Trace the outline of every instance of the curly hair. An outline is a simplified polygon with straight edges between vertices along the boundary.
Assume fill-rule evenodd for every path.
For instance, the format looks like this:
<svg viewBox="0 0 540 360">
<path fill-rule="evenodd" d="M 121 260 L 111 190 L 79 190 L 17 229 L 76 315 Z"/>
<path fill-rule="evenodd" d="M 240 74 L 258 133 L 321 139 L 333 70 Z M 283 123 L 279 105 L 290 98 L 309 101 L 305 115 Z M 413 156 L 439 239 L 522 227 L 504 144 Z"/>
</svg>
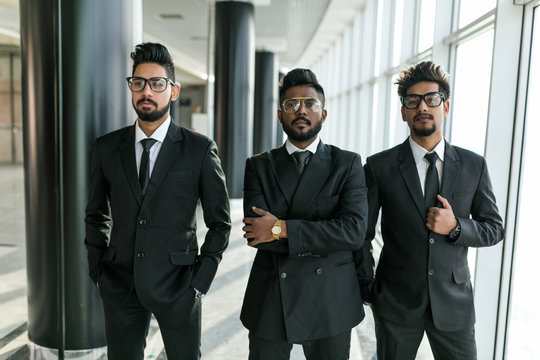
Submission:
<svg viewBox="0 0 540 360">
<path fill-rule="evenodd" d="M 406 96 L 408 88 L 422 81 L 435 82 L 439 84 L 439 90 L 444 94 L 444 98 L 448 100 L 450 96 L 449 76 L 440 65 L 437 65 L 431 61 L 424 61 L 411 66 L 404 70 L 402 70 L 396 82 L 398 86 L 398 95 L 402 97 Z"/>
</svg>

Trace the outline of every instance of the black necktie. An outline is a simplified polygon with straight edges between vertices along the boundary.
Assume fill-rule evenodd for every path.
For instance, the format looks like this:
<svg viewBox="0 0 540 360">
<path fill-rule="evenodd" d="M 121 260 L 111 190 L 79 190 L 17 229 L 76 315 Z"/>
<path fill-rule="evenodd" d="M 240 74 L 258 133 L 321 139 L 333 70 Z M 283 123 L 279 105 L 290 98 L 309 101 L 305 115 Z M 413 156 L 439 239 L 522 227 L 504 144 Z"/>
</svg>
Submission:
<svg viewBox="0 0 540 360">
<path fill-rule="evenodd" d="M 311 155 L 311 151 L 297 151 L 293 153 L 292 154 L 296 162 L 296 166 L 298 174 L 300 175 L 303 171 L 307 162 Z"/>
<path fill-rule="evenodd" d="M 426 175 L 424 193 L 425 201 L 425 205 L 426 211 L 431 207 L 435 207 L 437 203 L 437 199 L 436 197 L 439 191 L 439 182 L 438 173 L 436 165 L 436 162 L 438 158 L 437 154 L 435 152 L 431 153 L 426 153 L 425 157 L 430 164 L 427 171 Z"/>
<path fill-rule="evenodd" d="M 148 186 L 150 175 L 150 169 L 148 165 L 149 161 L 149 153 L 151 148 L 157 140 L 151 138 L 140 140 L 143 147 L 143 152 L 141 156 L 139 175 L 139 180 L 142 193 L 144 195 Z"/>
</svg>

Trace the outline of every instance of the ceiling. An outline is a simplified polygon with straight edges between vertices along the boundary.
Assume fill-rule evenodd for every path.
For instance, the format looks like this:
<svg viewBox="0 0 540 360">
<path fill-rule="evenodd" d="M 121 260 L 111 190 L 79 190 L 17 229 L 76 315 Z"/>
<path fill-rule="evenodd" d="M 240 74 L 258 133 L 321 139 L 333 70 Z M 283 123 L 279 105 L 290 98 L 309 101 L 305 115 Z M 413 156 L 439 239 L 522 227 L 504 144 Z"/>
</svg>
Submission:
<svg viewBox="0 0 540 360">
<path fill-rule="evenodd" d="M 277 54 L 280 68 L 291 68 L 297 66 L 308 66 L 318 58 L 341 33 L 346 26 L 352 22 L 357 10 L 364 6 L 365 0 L 245 0 L 254 4 L 255 43 L 257 50 L 267 50 Z M 177 80 L 184 84 L 205 84 L 208 77 L 208 50 L 213 51 L 213 45 L 208 42 L 213 40 L 213 23 L 215 0 L 142 0 L 143 14 L 143 41 L 153 41 L 160 42 L 167 46 L 171 52 L 177 68 Z M 19 41 L 18 0 L 0 0 L 0 45 L 18 46 Z"/>
</svg>

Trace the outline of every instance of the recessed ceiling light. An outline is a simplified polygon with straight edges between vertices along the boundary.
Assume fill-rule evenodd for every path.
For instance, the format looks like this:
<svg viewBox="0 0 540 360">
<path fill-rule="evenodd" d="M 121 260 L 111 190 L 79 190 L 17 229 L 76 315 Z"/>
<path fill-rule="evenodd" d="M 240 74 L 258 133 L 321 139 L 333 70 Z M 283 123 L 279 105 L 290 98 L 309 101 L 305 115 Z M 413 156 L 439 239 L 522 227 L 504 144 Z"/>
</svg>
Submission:
<svg viewBox="0 0 540 360">
<path fill-rule="evenodd" d="M 178 13 L 167 13 L 163 14 L 160 14 L 159 16 L 164 19 L 178 20 L 182 20 L 184 18 L 183 15 L 182 15 Z"/>
</svg>

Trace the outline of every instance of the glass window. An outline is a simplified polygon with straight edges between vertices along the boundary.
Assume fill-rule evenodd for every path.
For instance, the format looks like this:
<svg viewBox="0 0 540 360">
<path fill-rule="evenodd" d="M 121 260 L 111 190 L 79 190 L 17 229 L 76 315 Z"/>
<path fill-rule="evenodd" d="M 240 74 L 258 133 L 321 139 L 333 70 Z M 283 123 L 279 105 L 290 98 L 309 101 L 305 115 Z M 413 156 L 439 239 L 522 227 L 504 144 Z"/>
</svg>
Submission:
<svg viewBox="0 0 540 360">
<path fill-rule="evenodd" d="M 422 0 L 420 7 L 420 22 L 418 38 L 418 51 L 422 52 L 433 46 L 434 36 L 435 20 L 436 4 L 436 0 Z"/>
<path fill-rule="evenodd" d="M 490 82 L 494 30 L 490 30 L 458 46 L 455 73 L 455 83 L 449 99 L 453 105 L 451 109 L 452 126 L 451 139 L 452 143 L 483 155 L 487 122 Z"/>
<path fill-rule="evenodd" d="M 394 21 L 393 50 L 392 55 L 393 59 L 392 60 L 392 64 L 394 67 L 400 65 L 401 51 L 402 44 L 403 22 L 403 15 L 404 17 L 403 8 L 403 0 L 396 0 L 395 7 Z"/>
<path fill-rule="evenodd" d="M 473 0 L 475 1 L 467 0 L 461 0 L 460 4 L 459 19 L 459 28 L 462 28 L 491 10 L 496 7 L 496 0 Z"/>
<path fill-rule="evenodd" d="M 534 32 L 530 63 L 529 84 L 527 95 L 527 102 L 524 137 L 523 159 L 520 180 L 518 213 L 511 285 L 512 290 L 509 320 L 507 352 L 506 359 L 530 359 L 537 358 L 540 351 L 540 344 L 538 340 L 540 336 L 540 309 L 538 305 L 538 292 L 536 283 L 538 272 L 538 253 L 540 249 L 536 224 L 538 216 L 537 205 L 540 201 L 540 194 L 538 190 L 540 183 L 540 169 L 538 165 L 538 154 L 540 154 L 540 143 L 536 138 L 540 130 L 540 101 L 540 85 L 537 80 L 540 76 L 540 23 L 536 20 Z M 540 14 L 540 7 L 534 11 L 537 19 Z"/>
</svg>

